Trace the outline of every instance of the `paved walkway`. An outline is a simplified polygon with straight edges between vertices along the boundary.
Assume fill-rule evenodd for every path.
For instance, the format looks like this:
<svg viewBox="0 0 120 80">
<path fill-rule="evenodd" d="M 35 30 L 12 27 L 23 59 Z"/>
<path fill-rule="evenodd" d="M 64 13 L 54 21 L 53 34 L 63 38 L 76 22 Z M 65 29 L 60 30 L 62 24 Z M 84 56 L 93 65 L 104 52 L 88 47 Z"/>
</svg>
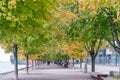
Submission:
<svg viewBox="0 0 120 80">
<path fill-rule="evenodd" d="M 84 73 L 79 71 L 80 70 L 75 70 L 66 68 L 62 68 L 57 66 L 53 64 L 49 66 L 41 65 L 39 66 L 41 67 L 34 69 L 30 69 L 29 75 L 28 76 L 24 70 L 19 72 L 19 80 L 92 80 L 89 75 L 85 74 Z M 7 77 L 1 80 L 14 80 L 14 76 L 12 74 Z"/>
</svg>

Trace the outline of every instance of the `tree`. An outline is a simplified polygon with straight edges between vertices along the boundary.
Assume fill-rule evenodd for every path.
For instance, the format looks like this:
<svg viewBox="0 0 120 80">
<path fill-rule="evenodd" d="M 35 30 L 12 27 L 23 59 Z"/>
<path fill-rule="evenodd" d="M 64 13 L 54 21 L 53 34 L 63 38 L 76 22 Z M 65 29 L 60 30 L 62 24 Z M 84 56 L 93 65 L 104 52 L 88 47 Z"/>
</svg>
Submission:
<svg viewBox="0 0 120 80">
<path fill-rule="evenodd" d="M 100 45 L 97 46 L 99 47 L 94 47 L 95 49 L 92 48 L 93 44 L 94 46 L 97 42 L 94 41 L 99 41 L 98 44 L 102 42 L 101 39 L 103 38 L 107 40 L 115 49 L 118 53 L 119 51 L 119 26 L 118 28 L 119 24 L 118 26 L 119 22 L 119 6 L 120 8 L 119 4 L 120 2 L 116 0 L 108 1 L 110 0 L 106 1 L 108 0 L 98 1 L 90 0 L 87 4 L 82 1 L 80 2 L 80 11 L 83 12 L 83 16 L 85 14 L 86 14 L 83 18 L 82 16 L 83 22 L 81 23 L 88 22 L 86 23 L 85 24 L 87 24 L 91 26 L 90 28 L 89 26 L 90 33 L 87 33 L 93 35 L 93 36 L 91 36 L 93 38 L 93 37 L 94 35 L 94 38 L 95 39 L 91 39 L 92 41 L 91 43 L 87 43 L 87 46 L 86 45 L 86 41 L 85 43 L 85 47 L 87 51 L 89 51 L 91 56 L 96 56 L 96 54 L 91 52 L 97 51 L 98 52 L 97 48 L 99 49 Z M 98 35 L 101 35 L 101 37 L 98 37 Z M 85 35 L 81 38 L 85 38 L 83 37 L 87 35 Z M 85 4 L 87 5 L 85 8 Z M 88 47 L 90 45 L 91 45 L 91 47 Z M 81 7 L 82 6 L 84 5 L 84 7 Z M 85 10 L 86 13 L 84 13 Z M 89 40 L 89 39 L 90 38 L 86 39 Z M 92 49 L 90 50 L 89 50 L 90 48 Z M 95 59 L 93 58 L 92 58 L 93 60 Z M 81 25 L 83 26 L 85 25 L 83 25 Z M 92 34 L 91 32 L 92 30 Z M 92 71 L 94 71 L 93 69 Z M 92 43 L 92 45 L 91 44 Z"/>
<path fill-rule="evenodd" d="M 72 42 L 68 42 L 64 43 L 64 48 L 63 46 L 64 50 L 64 54 L 66 54 L 71 58 L 73 59 L 73 68 L 74 66 L 74 60 L 78 60 L 76 59 L 80 60 L 80 68 L 82 68 L 82 62 L 84 58 L 85 53 L 84 52 L 85 49 L 84 48 L 82 45 L 83 44 L 79 44 L 81 43 L 76 41 L 70 41 Z"/>
<path fill-rule="evenodd" d="M 99 29 L 99 31 L 101 35 L 102 36 L 106 39 L 104 40 L 107 40 L 112 47 L 120 54 L 120 18 L 119 20 L 120 16 L 119 10 L 115 10 L 117 9 L 115 8 L 111 6 L 112 7 L 102 7 L 97 10 L 99 10 L 96 17 L 95 21 L 100 24 L 95 24 L 95 29 Z"/>
<path fill-rule="evenodd" d="M 86 50 L 90 55 L 92 59 L 92 72 L 96 71 L 95 70 L 95 58 L 97 55 L 99 50 L 102 43 L 102 39 L 104 39 L 100 36 L 97 36 L 101 34 L 93 28 L 94 18 L 96 14 L 96 10 L 98 9 L 95 9 L 95 5 L 99 4 L 98 3 L 94 1 L 90 0 L 91 1 L 79 1 L 81 2 L 76 1 L 72 3 L 68 4 L 63 4 L 64 7 L 63 7 L 66 11 L 70 11 L 68 12 L 74 14 L 78 17 L 76 18 L 68 19 L 67 24 L 68 24 L 66 30 L 64 27 L 66 35 L 69 41 L 69 39 L 70 39 L 74 41 L 82 42 L 82 44 L 85 48 Z"/>
<path fill-rule="evenodd" d="M 1 20 L 0 24 L 1 30 L 0 29 L 1 33 L 1 37 L 2 37 L 0 41 L 2 42 L 0 43 L 5 42 L 7 42 L 3 44 L 2 45 L 8 50 L 11 50 L 9 49 L 8 48 L 9 43 L 10 44 L 14 44 L 13 43 L 17 45 L 19 42 L 20 44 L 19 39 L 21 39 L 23 35 L 27 35 L 25 34 L 23 33 L 26 32 L 28 31 L 28 34 L 31 29 L 35 34 L 36 30 L 38 32 L 41 28 L 42 24 L 44 24 L 44 22 L 50 20 L 51 16 L 51 12 L 47 10 L 54 10 L 52 6 L 53 2 L 54 1 L 48 0 L 50 1 L 46 0 L 43 0 L 45 1 L 41 0 L 37 1 L 37 0 L 12 0 L 8 1 L 4 0 L 1 1 L 0 2 L 0 20 Z M 18 74 L 16 77 L 16 80 L 18 80 Z M 4 39 L 8 39 L 6 40 L 4 42 Z M 13 48 L 10 45 L 9 47 L 10 49 L 10 47 Z M 17 68 L 15 68 L 16 70 L 17 71 Z M 7 45 L 6 43 L 7 43 L 8 43 Z M 17 73 L 19 72 L 15 72 Z M 32 23 L 34 24 L 31 24 Z M 17 66 L 17 63 L 16 64 Z"/>
</svg>

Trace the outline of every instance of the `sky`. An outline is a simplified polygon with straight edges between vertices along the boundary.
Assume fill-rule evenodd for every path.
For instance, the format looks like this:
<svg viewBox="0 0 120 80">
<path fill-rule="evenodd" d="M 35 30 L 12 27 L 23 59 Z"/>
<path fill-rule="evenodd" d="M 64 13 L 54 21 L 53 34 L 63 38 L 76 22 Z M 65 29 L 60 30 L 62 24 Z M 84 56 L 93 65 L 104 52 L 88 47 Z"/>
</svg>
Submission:
<svg viewBox="0 0 120 80">
<path fill-rule="evenodd" d="M 5 54 L 4 48 L 3 50 L 0 46 L 0 61 L 10 61 L 10 54 Z"/>
</svg>

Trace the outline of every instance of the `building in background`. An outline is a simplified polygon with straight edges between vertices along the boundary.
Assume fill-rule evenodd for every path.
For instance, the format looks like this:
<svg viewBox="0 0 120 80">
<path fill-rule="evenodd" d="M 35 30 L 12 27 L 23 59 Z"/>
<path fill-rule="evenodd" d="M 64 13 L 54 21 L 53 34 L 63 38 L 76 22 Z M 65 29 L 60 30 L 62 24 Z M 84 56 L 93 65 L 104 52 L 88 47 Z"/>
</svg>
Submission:
<svg viewBox="0 0 120 80">
<path fill-rule="evenodd" d="M 96 61 L 96 64 L 100 64 L 111 65 L 115 66 L 120 65 L 120 55 L 112 48 L 105 48 L 107 49 L 102 49 L 98 54 L 95 61 Z M 89 58 L 87 62 L 90 63 L 91 63 L 91 58 Z"/>
</svg>

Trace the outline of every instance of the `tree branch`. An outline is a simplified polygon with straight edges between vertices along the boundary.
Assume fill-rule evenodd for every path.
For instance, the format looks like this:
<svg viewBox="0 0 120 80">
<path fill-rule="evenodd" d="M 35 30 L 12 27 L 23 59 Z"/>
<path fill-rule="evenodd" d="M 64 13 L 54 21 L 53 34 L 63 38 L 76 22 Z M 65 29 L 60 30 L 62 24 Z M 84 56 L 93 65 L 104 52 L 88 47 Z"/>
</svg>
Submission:
<svg viewBox="0 0 120 80">
<path fill-rule="evenodd" d="M 118 46 L 119 48 L 120 46 L 120 40 L 118 38 L 118 34 L 116 29 L 114 29 L 113 34 L 116 42 Z"/>
<path fill-rule="evenodd" d="M 96 57 L 100 48 L 102 42 L 102 38 L 100 38 L 98 45 L 95 56 Z"/>
<path fill-rule="evenodd" d="M 89 48 L 88 50 L 88 45 L 84 44 L 84 46 L 87 52 L 90 53 Z"/>
</svg>

